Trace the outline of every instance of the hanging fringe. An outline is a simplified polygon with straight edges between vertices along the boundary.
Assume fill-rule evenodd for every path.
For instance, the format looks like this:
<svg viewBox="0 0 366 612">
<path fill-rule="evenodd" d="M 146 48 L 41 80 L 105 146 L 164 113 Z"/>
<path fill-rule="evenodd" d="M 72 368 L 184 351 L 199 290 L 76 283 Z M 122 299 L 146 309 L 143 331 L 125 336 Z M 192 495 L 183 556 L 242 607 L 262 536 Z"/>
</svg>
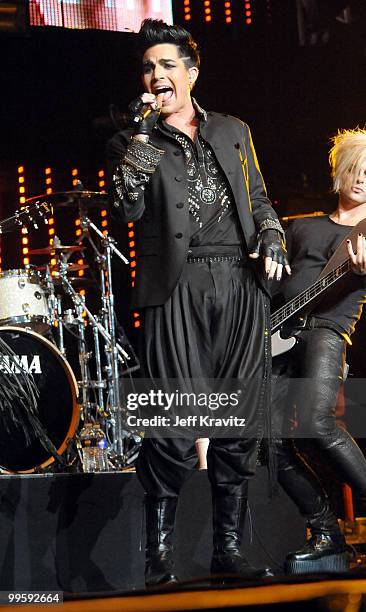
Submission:
<svg viewBox="0 0 366 612">
<path fill-rule="evenodd" d="M 10 347 L 0 338 L 0 426 L 4 428 L 10 435 L 14 427 L 21 429 L 24 435 L 26 445 L 29 446 L 33 440 L 38 440 L 46 451 L 59 460 L 61 459 L 56 450 L 38 416 L 38 405 L 39 391 L 32 375 L 26 372 Z M 8 356 L 9 360 L 3 358 Z"/>
</svg>

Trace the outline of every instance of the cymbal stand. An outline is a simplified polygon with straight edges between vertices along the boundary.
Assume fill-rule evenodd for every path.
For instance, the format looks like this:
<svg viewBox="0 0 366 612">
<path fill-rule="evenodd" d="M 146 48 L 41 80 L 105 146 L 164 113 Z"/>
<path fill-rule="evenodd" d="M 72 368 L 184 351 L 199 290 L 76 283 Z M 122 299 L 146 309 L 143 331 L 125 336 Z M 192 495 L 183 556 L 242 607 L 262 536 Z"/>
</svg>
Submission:
<svg viewBox="0 0 366 612">
<path fill-rule="evenodd" d="M 47 296 L 47 300 L 50 317 L 50 321 L 51 325 L 57 328 L 57 345 L 61 353 L 65 358 L 65 350 L 63 332 L 62 310 L 61 297 L 57 295 L 56 297 L 54 284 L 49 266 L 47 266 L 44 276 L 44 282 Z"/>
<path fill-rule="evenodd" d="M 96 373 L 96 385 L 98 401 L 98 410 L 101 414 L 105 415 L 105 408 L 104 395 L 103 390 L 106 386 L 105 381 L 103 378 L 102 367 L 100 355 L 100 349 L 99 336 L 97 327 L 93 326 L 92 329 L 93 334 L 95 355 Z"/>
<path fill-rule="evenodd" d="M 90 387 L 89 383 L 90 379 L 88 366 L 88 362 L 91 355 L 87 350 L 87 346 L 85 334 L 85 328 L 83 316 L 83 312 L 85 308 L 83 295 L 75 294 L 79 297 L 78 301 L 74 300 L 76 316 L 75 322 L 77 326 L 78 344 L 78 351 L 81 377 L 81 381 L 77 383 L 81 387 L 82 397 L 82 402 L 84 422 L 90 422 L 91 416 L 91 405 L 89 393 L 90 391 Z M 65 286 L 65 282 L 72 287 L 67 278 L 66 277 L 66 270 L 64 278 L 60 275 L 65 289 L 68 290 Z M 66 266 L 68 264 L 60 264 Z M 69 291 L 67 292 L 73 297 Z"/>
<path fill-rule="evenodd" d="M 62 303 L 62 299 L 60 295 L 56 297 L 57 327 L 57 342 L 58 348 L 63 357 L 66 357 L 66 351 L 64 341 L 64 325 L 63 318 Z"/>
<path fill-rule="evenodd" d="M 95 327 L 105 341 L 108 352 L 114 356 L 117 363 L 117 374 L 118 372 L 118 360 L 120 359 L 124 362 L 130 358 L 126 351 L 114 339 L 114 345 L 112 345 L 111 335 L 96 318 L 87 307 L 82 296 L 77 293 L 70 282 L 67 277 L 67 264 L 59 262 L 59 273 L 61 281 L 65 291 L 72 298 L 77 314 L 77 318 L 79 323 L 78 327 L 80 338 L 79 342 L 80 362 L 82 372 L 81 381 L 84 408 L 85 407 L 88 411 L 90 404 L 88 397 L 88 391 L 91 387 L 96 388 L 100 387 L 98 381 L 90 381 L 87 368 L 87 362 L 91 354 L 86 352 L 86 346 L 84 322 L 82 316 L 84 310 L 93 329 Z M 115 404 L 116 398 L 115 394 L 111 400 L 111 408 L 109 408 L 111 414 L 113 408 L 116 419 L 116 436 L 120 431 L 121 439 L 116 447 L 123 450 L 122 431 L 122 421 L 120 427 L 118 423 L 120 413 L 119 404 Z M 109 390 L 109 395 L 112 395 L 113 390 L 112 384 L 114 383 L 117 388 L 117 399 L 119 402 L 119 395 L 118 378 L 112 381 Z M 105 386 L 102 377 L 100 383 L 101 389 Z M 123 451 L 117 454 L 123 457 Z M 101 377 L 101 369 L 99 374 Z"/>
<path fill-rule="evenodd" d="M 81 226 L 85 234 L 91 228 L 101 240 L 105 254 L 99 257 L 102 297 L 104 330 L 107 330 L 110 339 L 105 348 L 108 366 L 107 367 L 109 386 L 109 397 L 110 403 L 109 410 L 111 414 L 112 443 L 111 448 L 112 454 L 114 458 L 123 461 L 124 453 L 124 441 L 127 433 L 123 427 L 123 417 L 120 397 L 119 380 L 120 376 L 118 346 L 116 339 L 114 303 L 114 299 L 112 281 L 112 270 L 111 265 L 112 253 L 117 255 L 125 264 L 130 263 L 116 247 L 114 239 L 107 235 L 105 236 L 93 222 L 83 214 L 81 217 Z"/>
<path fill-rule="evenodd" d="M 91 380 L 88 364 L 92 355 L 92 351 L 87 351 L 87 343 L 83 313 L 85 309 L 84 297 L 76 294 L 79 299 L 77 304 L 74 296 L 63 286 L 74 302 L 74 311 L 70 309 L 65 311 L 64 318 L 64 323 L 68 326 L 75 326 L 77 330 L 79 363 L 80 367 L 80 379 L 77 384 L 81 390 L 82 400 L 82 410 L 84 421 L 87 422 L 94 421 L 95 416 L 91 414 L 94 407 L 101 415 L 105 416 L 103 391 L 106 387 L 106 382 L 103 378 L 100 357 L 98 330 L 93 325 L 93 333 L 95 357 L 97 380 Z M 98 399 L 97 403 L 90 401 L 90 393 L 91 389 L 96 390 Z"/>
</svg>

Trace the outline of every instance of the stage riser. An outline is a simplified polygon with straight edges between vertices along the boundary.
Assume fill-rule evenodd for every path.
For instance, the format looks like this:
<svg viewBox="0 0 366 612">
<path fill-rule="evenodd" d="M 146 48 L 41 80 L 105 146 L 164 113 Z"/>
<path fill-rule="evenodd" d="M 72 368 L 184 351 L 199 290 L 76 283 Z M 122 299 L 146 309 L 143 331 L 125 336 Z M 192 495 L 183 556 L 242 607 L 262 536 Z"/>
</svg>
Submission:
<svg viewBox="0 0 366 612">
<path fill-rule="evenodd" d="M 48 589 L 78 592 L 128 590 L 143 587 L 144 545 L 143 506 L 143 493 L 135 474 L 64 474 L 0 477 L 1 513 L 0 544 L 1 590 L 43 590 Z M 273 565 L 273 559 L 280 567 L 286 553 L 302 543 L 305 531 L 304 524 L 296 509 L 284 493 L 269 501 L 265 469 L 261 467 L 251 487 L 250 502 L 254 538 L 249 542 L 249 528 L 245 534 L 245 548 L 250 559 L 255 564 Z M 177 520 L 176 545 L 176 565 L 178 574 L 183 580 L 208 574 L 212 545 L 210 490 L 205 472 L 196 472 L 187 483 L 182 494 Z"/>
</svg>

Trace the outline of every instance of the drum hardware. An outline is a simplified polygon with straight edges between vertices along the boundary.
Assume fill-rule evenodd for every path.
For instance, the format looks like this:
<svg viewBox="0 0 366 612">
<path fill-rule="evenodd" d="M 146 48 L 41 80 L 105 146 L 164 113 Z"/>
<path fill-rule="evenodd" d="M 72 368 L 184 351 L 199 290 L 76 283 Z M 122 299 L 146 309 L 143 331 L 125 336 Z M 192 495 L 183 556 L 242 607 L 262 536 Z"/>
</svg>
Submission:
<svg viewBox="0 0 366 612">
<path fill-rule="evenodd" d="M 101 288 L 103 329 L 108 331 L 109 341 L 105 338 L 105 352 L 107 363 L 105 370 L 109 385 L 109 395 L 108 409 L 111 415 L 109 423 L 111 430 L 111 442 L 110 455 L 117 466 L 125 464 L 125 444 L 130 433 L 123 430 L 123 418 L 120 395 L 120 365 L 121 357 L 123 365 L 127 365 L 126 360 L 130 360 L 130 356 L 124 350 L 116 340 L 114 300 L 112 281 L 112 270 L 111 266 L 112 254 L 116 254 L 123 263 L 128 264 L 127 258 L 118 250 L 112 237 L 103 234 L 99 229 L 85 214 L 85 210 L 80 210 L 80 226 L 83 232 L 83 236 L 88 238 L 96 253 L 96 257 L 100 272 L 100 284 Z M 104 251 L 102 255 L 88 235 L 91 228 L 100 239 Z"/>
<path fill-rule="evenodd" d="M 89 389 L 103 389 L 107 388 L 107 384 L 105 380 L 99 381 L 95 381 L 90 380 L 86 381 L 78 381 L 78 385 L 79 387 L 83 387 Z M 90 359 L 91 354 L 88 354 Z"/>
<path fill-rule="evenodd" d="M 121 404 L 120 391 L 119 387 L 122 367 L 125 375 L 140 367 L 136 363 L 132 365 L 131 358 L 116 339 L 114 304 L 111 264 L 112 254 L 116 254 L 125 264 L 129 262 L 116 247 L 115 242 L 110 236 L 105 236 L 93 222 L 85 215 L 85 210 L 81 210 L 80 223 L 83 233 L 79 243 L 87 238 L 95 253 L 95 260 L 99 268 L 100 286 L 102 305 L 101 313 L 97 320 L 108 335 L 104 333 L 92 323 L 93 335 L 95 342 L 95 354 L 97 360 L 100 353 L 98 335 L 98 330 L 104 341 L 104 350 L 106 362 L 103 372 L 107 380 L 107 397 L 106 401 L 107 411 L 110 416 L 107 423 L 109 427 L 111 440 L 110 457 L 116 468 L 127 465 L 128 458 L 126 454 L 131 440 L 131 432 L 126 431 L 123 426 L 125 418 Z M 100 252 L 97 246 L 90 236 L 90 228 L 97 235 L 101 242 L 103 252 Z M 103 376 L 100 361 L 96 363 L 97 379 L 102 380 Z M 102 399 L 100 396 L 99 403 L 103 409 Z"/>
<path fill-rule="evenodd" d="M 81 288 L 85 287 L 92 286 L 96 287 L 97 286 L 96 282 L 92 279 L 84 276 L 80 277 L 76 276 L 69 276 L 68 279 L 71 284 L 77 287 Z M 61 284 L 61 282 L 57 276 L 53 276 L 53 281 L 56 286 Z"/>
<path fill-rule="evenodd" d="M 103 389 L 108 389 L 107 395 L 110 396 L 110 390 L 107 382 L 103 379 L 100 359 L 99 338 L 97 339 L 98 332 L 102 336 L 107 344 L 111 343 L 110 336 L 103 326 L 99 322 L 85 305 L 84 297 L 77 293 L 67 279 L 67 264 L 59 263 L 59 273 L 64 289 L 72 299 L 75 306 L 76 317 L 74 316 L 71 323 L 76 325 L 77 330 L 79 359 L 81 378 L 78 384 L 81 392 L 81 408 L 83 415 L 84 422 L 94 421 L 92 413 L 95 405 L 90 399 L 90 393 L 92 390 L 97 391 L 98 402 L 97 407 L 97 412 L 105 414 L 105 405 L 103 394 Z M 94 333 L 93 334 L 95 345 L 95 355 L 97 375 L 97 381 L 91 380 L 88 364 L 92 356 L 92 352 L 87 350 L 87 345 L 83 315 L 85 311 Z M 129 355 L 119 345 L 117 349 L 122 355 L 124 359 L 129 359 Z M 72 313 L 69 312 L 67 316 L 71 319 Z"/>
<path fill-rule="evenodd" d="M 52 276 L 57 279 L 58 275 L 58 271 L 57 264 L 52 266 L 45 264 L 46 265 L 37 266 L 35 267 L 36 271 L 41 272 L 42 272 L 46 271 L 48 267 L 52 273 Z M 73 272 L 87 269 L 90 267 L 86 264 L 68 263 L 64 265 L 68 266 L 67 267 L 67 271 L 69 272 Z"/>
<path fill-rule="evenodd" d="M 44 194 L 27 199 L 24 203 L 30 205 L 37 202 L 41 199 L 46 200 L 48 204 L 52 205 L 55 208 L 79 208 L 84 205 L 87 208 L 96 208 L 100 209 L 108 207 L 108 194 L 100 192 L 95 192 L 81 189 L 77 190 L 60 192 L 55 192 L 52 194 Z"/>
<path fill-rule="evenodd" d="M 96 368 L 96 376 L 95 387 L 93 387 L 97 390 L 98 404 L 100 413 L 105 413 L 105 407 L 103 389 L 107 388 L 107 384 L 103 377 L 101 359 L 100 347 L 98 330 L 94 325 L 92 328 L 94 344 L 94 349 Z"/>
<path fill-rule="evenodd" d="M 52 255 L 50 256 L 56 255 L 56 253 L 66 254 L 73 253 L 81 251 L 85 251 L 86 247 L 74 245 L 63 245 L 59 244 L 55 245 L 53 244 L 52 246 L 42 247 L 43 248 L 29 250 L 29 255 Z"/>
<path fill-rule="evenodd" d="M 106 195 L 95 192 L 72 192 L 57 194 L 69 198 L 68 203 L 58 200 L 57 205 L 66 207 L 70 202 L 79 208 L 83 233 L 77 245 L 63 245 L 56 236 L 53 245 L 31 250 L 30 254 L 47 256 L 55 255 L 57 265 L 27 266 L 26 270 L 7 271 L 3 276 L 16 279 L 18 293 L 27 290 L 31 283 L 33 302 L 43 305 L 43 312 L 39 313 L 30 299 L 21 300 L 21 315 L 25 317 L 24 321 L 19 319 L 18 313 L 14 306 L 14 290 L 0 292 L 0 323 L 32 326 L 41 322 L 44 327 L 36 331 L 49 332 L 51 325 L 55 332 L 57 354 L 66 364 L 64 334 L 66 329 L 78 339 L 78 351 L 80 371 L 79 383 L 82 417 L 86 422 L 99 420 L 103 425 L 107 437 L 112 439 L 110 457 L 116 469 L 131 464 L 136 456 L 141 438 L 126 430 L 124 426 L 126 416 L 121 402 L 120 389 L 121 376 L 139 368 L 132 349 L 122 333 L 122 341 L 117 340 L 111 265 L 112 254 L 116 254 L 125 264 L 129 262 L 116 247 L 114 239 L 103 234 L 86 215 L 86 209 L 94 206 L 93 197 L 100 203 L 106 204 Z M 99 271 L 102 307 L 99 315 L 93 315 L 86 305 L 83 297 L 75 291 L 74 286 L 92 283 L 97 284 L 94 280 L 69 275 L 74 272 L 87 269 L 88 265 L 82 265 L 66 262 L 72 254 L 85 251 L 86 247 L 80 243 L 87 238 L 92 247 Z M 13 296 L 10 317 L 1 318 L 1 294 Z M 29 198 L 27 209 L 51 209 L 47 203 L 41 203 L 39 198 Z M 93 336 L 93 351 L 89 350 L 84 317 L 85 313 Z M 44 463 L 43 459 L 29 471 L 43 470 L 53 463 L 54 457 Z M 101 241 L 101 253 L 89 234 L 91 228 Z M 64 309 L 62 301 L 65 294 L 71 298 L 73 308 Z M 16 225 L 20 225 L 18 213 L 14 217 Z M 79 417 L 80 404 L 75 409 Z M 65 449 L 70 443 L 70 437 L 65 444 Z M 34 214 L 29 219 L 34 223 Z M 102 350 L 106 356 L 102 361 Z M 93 367 L 89 364 L 93 358 Z M 95 372 L 92 378 L 91 369 Z M 2 280 L 0 274 L 0 290 Z"/>
<path fill-rule="evenodd" d="M 91 312 L 85 304 L 84 296 L 82 296 L 76 292 L 70 282 L 62 268 L 63 264 L 61 264 L 60 276 L 61 282 L 67 294 L 72 298 L 78 313 L 76 320 L 83 323 L 83 329 L 84 327 L 84 320 L 81 313 L 85 312 L 91 324 L 95 326 L 106 342 L 111 343 L 111 337 L 109 333 Z M 131 360 L 129 355 L 117 341 L 116 344 L 116 353 L 124 360 Z"/>
<path fill-rule="evenodd" d="M 54 322 L 54 327 L 56 328 L 57 338 L 57 344 L 60 351 L 63 356 L 66 357 L 66 351 L 64 341 L 64 326 L 62 314 L 62 301 L 61 296 L 56 296 L 56 318 Z"/>
</svg>

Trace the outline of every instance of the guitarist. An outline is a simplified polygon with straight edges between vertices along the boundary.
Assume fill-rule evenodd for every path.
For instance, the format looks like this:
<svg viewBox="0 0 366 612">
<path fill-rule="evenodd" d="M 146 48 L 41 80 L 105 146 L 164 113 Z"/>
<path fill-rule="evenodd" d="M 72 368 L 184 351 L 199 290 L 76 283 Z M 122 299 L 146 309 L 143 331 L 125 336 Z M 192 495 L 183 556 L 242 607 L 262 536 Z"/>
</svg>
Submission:
<svg viewBox="0 0 366 612">
<path fill-rule="evenodd" d="M 342 480 L 366 496 L 366 459 L 353 438 L 336 424 L 335 411 L 338 392 L 343 378 L 346 348 L 361 313 L 366 297 L 366 241 L 363 233 L 358 233 L 354 249 L 347 237 L 361 220 L 366 219 L 366 130 L 357 129 L 339 132 L 334 138 L 329 158 L 332 172 L 334 192 L 338 194 L 338 206 L 330 216 L 300 219 L 293 222 L 287 232 L 287 243 L 292 272 L 281 284 L 280 291 L 286 303 L 314 283 L 332 255 L 343 240 L 347 241 L 350 271 L 329 288 L 322 298 L 311 305 L 312 309 L 292 318 L 290 332 L 296 334 L 297 343 L 292 350 L 273 360 L 273 397 L 272 406 L 278 465 L 278 480 L 306 518 L 312 536 L 302 549 L 288 555 L 286 561 L 287 569 L 291 574 L 318 571 L 342 571 L 348 567 L 345 541 L 327 497 L 315 475 L 296 451 L 296 439 L 310 438 L 313 446 L 317 448 Z"/>
</svg>

